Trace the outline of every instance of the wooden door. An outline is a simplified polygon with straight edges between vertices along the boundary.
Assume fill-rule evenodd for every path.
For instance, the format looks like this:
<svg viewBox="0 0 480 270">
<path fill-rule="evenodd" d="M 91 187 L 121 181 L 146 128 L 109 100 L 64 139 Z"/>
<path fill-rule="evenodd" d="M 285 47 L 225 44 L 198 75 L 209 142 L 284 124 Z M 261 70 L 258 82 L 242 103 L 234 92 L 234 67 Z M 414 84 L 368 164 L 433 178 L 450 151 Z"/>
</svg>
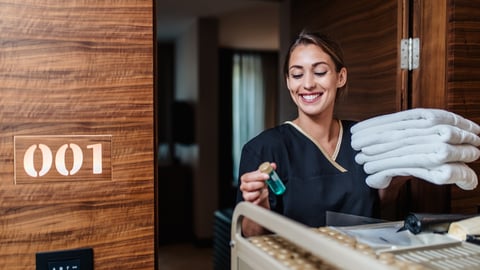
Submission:
<svg viewBox="0 0 480 270">
<path fill-rule="evenodd" d="M 0 253 L 0 269 L 36 269 L 36 253 L 89 247 L 93 249 L 95 269 L 154 269 L 156 260 L 155 239 L 154 139 L 153 80 L 153 24 L 152 1 L 145 0 L 99 1 L 56 1 L 9 0 L 0 2 Z M 34 154 L 28 155 L 26 149 L 33 149 Z"/>
<path fill-rule="evenodd" d="M 447 65 L 446 42 L 448 33 L 447 28 L 447 0 L 412 0 L 411 3 L 411 30 L 408 37 L 416 38 L 420 38 L 420 60 L 418 68 L 410 71 L 410 81 L 409 98 L 411 102 L 410 108 L 433 108 L 448 109 L 446 105 L 446 91 L 447 86 L 446 81 Z M 422 180 L 413 180 L 410 186 L 410 207 L 415 211 L 444 213 L 450 211 L 450 205 L 449 186 L 438 186 Z"/>
<path fill-rule="evenodd" d="M 446 108 L 462 115 L 480 124 L 480 31 L 480 1 L 462 0 L 447 0 L 447 32 L 449 34 L 446 40 L 447 44 L 446 61 L 447 65 L 446 88 L 446 99 L 445 97 Z M 452 212 L 471 213 L 478 213 L 480 204 L 480 188 L 470 191 L 461 190 L 455 186 L 451 186 L 450 205 Z M 480 176 L 480 159 L 468 165 Z"/>
<path fill-rule="evenodd" d="M 414 24 L 412 35 L 420 38 L 421 43 L 420 60 L 420 68 L 412 72 L 412 87 L 411 94 L 413 107 L 428 107 L 441 108 L 454 112 L 474 121 L 480 124 L 480 66 L 478 62 L 480 54 L 480 5 L 479 1 L 459 0 L 414 0 L 412 9 Z M 412 195 L 419 207 L 427 207 L 431 209 L 438 204 L 452 213 L 463 213 L 472 214 L 477 212 L 480 204 L 480 189 L 465 191 L 453 185 L 446 187 L 434 187 L 425 183 L 419 182 L 412 186 Z M 469 164 L 479 175 L 480 169 L 480 160 Z M 431 193 L 434 188 L 438 193 Z M 428 193 L 430 196 L 421 196 Z"/>
</svg>

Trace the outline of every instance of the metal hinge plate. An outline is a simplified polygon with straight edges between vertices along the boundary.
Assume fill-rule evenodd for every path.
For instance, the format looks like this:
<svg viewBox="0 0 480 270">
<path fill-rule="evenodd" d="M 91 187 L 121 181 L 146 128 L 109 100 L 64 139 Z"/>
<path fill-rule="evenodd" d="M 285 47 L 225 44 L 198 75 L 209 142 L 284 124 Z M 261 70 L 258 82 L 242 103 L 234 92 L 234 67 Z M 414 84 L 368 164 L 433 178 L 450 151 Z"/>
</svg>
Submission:
<svg viewBox="0 0 480 270">
<path fill-rule="evenodd" d="M 405 69 L 410 70 L 416 69 L 419 67 L 420 55 L 420 42 L 419 38 L 409 38 L 407 39 L 402 39 L 401 42 L 401 69 Z"/>
</svg>

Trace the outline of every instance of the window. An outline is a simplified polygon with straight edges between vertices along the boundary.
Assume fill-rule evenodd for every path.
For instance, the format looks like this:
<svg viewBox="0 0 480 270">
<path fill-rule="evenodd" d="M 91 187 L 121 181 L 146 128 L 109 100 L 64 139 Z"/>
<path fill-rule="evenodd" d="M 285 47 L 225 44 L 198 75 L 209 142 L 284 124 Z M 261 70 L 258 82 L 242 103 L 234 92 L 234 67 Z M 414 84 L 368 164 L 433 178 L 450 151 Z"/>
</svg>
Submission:
<svg viewBox="0 0 480 270">
<path fill-rule="evenodd" d="M 262 66 L 262 60 L 260 54 L 248 53 L 234 53 L 233 58 L 232 87 L 232 133 L 233 179 L 238 179 L 238 168 L 240 160 L 241 152 L 243 146 L 246 142 L 265 129 L 265 89 Z"/>
<path fill-rule="evenodd" d="M 273 51 L 250 51 L 224 48 L 220 50 L 219 65 L 219 96 L 220 100 L 219 105 L 219 121 L 220 125 L 219 132 L 219 177 L 220 181 L 219 186 L 220 207 L 231 207 L 235 197 L 238 178 L 238 169 L 241 150 L 245 142 L 263 130 L 276 124 L 276 111 L 278 84 L 279 80 L 278 71 L 278 53 Z"/>
</svg>

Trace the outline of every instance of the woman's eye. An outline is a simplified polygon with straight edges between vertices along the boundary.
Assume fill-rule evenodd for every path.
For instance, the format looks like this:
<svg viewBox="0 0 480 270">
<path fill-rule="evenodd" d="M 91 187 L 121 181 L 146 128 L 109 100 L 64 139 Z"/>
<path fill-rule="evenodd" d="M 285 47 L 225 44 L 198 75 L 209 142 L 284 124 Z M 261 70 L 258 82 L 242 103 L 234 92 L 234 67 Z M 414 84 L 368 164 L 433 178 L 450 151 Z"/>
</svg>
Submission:
<svg viewBox="0 0 480 270">
<path fill-rule="evenodd" d="M 303 74 L 291 74 L 291 77 L 295 79 L 297 79 L 301 78 Z"/>
<path fill-rule="evenodd" d="M 324 71 L 326 72 L 315 72 L 315 75 L 318 76 L 322 76 L 326 74 L 328 72 Z"/>
</svg>

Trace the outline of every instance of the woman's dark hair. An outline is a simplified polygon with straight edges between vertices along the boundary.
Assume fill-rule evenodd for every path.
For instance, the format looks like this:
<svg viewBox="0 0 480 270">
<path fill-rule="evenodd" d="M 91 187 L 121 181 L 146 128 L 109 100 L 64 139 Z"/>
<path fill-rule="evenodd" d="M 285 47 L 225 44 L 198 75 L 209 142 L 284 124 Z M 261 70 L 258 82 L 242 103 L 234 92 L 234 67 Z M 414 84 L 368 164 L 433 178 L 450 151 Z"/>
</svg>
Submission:
<svg viewBox="0 0 480 270">
<path fill-rule="evenodd" d="M 285 79 L 289 78 L 288 77 L 289 67 L 289 63 L 291 55 L 294 49 L 300 45 L 307 45 L 311 44 L 315 45 L 319 47 L 326 53 L 330 56 L 334 63 L 336 71 L 339 72 L 342 68 L 346 67 L 343 55 L 343 51 L 340 45 L 335 41 L 326 35 L 321 33 L 315 32 L 310 32 L 303 30 L 295 39 L 291 44 L 287 52 L 285 59 L 283 70 Z M 337 95 L 345 92 L 347 87 L 347 82 L 343 87 L 339 88 Z"/>
</svg>

